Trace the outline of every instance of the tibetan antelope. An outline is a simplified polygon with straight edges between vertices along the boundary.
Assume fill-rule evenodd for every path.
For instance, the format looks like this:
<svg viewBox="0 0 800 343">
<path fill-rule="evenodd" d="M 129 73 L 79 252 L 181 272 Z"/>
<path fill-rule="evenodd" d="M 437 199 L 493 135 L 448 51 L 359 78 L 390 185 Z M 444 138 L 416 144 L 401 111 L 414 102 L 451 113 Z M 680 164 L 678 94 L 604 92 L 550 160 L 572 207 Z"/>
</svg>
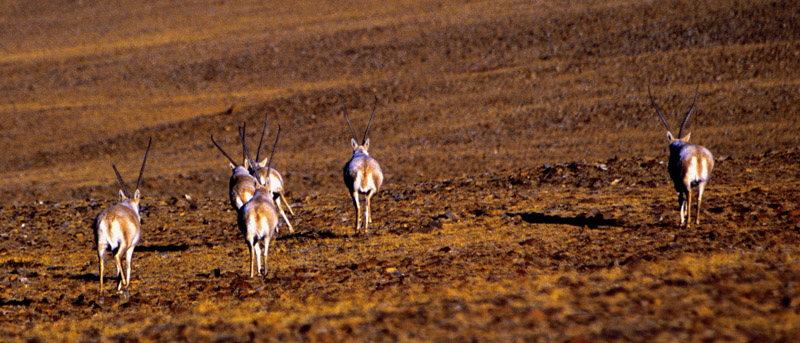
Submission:
<svg viewBox="0 0 800 343">
<path fill-rule="evenodd" d="M 355 206 L 357 220 L 355 226 L 356 232 L 360 231 L 362 220 L 359 201 L 358 197 L 359 193 L 364 194 L 366 199 L 365 206 L 364 230 L 367 230 L 369 225 L 372 221 L 370 213 L 371 198 L 381 187 L 383 180 L 383 175 L 379 163 L 368 154 L 368 150 L 370 142 L 367 135 L 374 116 L 378 100 L 375 96 L 375 104 L 369 121 L 364 134 L 361 145 L 357 141 L 357 136 L 349 119 L 343 99 L 342 106 L 343 113 L 353 136 L 351 140 L 351 146 L 353 150 L 353 154 L 351 158 L 343 168 L 343 175 L 345 184 L 349 191 Z"/>
<path fill-rule="evenodd" d="M 238 226 L 240 230 L 244 235 L 247 242 L 250 254 L 250 278 L 254 277 L 257 272 L 261 276 L 261 250 L 259 246 L 259 242 L 263 245 L 264 269 L 264 275 L 267 276 L 268 264 L 268 252 L 271 239 L 277 231 L 278 217 L 272 191 L 270 187 L 271 178 L 266 178 L 266 184 L 261 183 L 260 179 L 256 179 L 257 186 L 253 196 L 238 212 Z M 280 125 L 278 131 L 271 155 L 267 163 L 267 168 L 271 168 L 270 167 L 278 141 L 280 130 Z M 245 145 L 243 143 L 246 154 L 252 163 L 252 159 Z"/>
<path fill-rule="evenodd" d="M 693 102 L 682 123 L 677 137 L 673 136 L 666 120 L 651 94 L 648 84 L 648 93 L 653 107 L 667 130 L 667 137 L 669 141 L 669 154 L 668 171 L 678 195 L 680 210 L 680 225 L 688 226 L 691 220 L 691 188 L 694 183 L 698 185 L 697 213 L 696 224 L 699 225 L 700 215 L 700 207 L 705 186 L 710 177 L 714 162 L 711 152 L 703 146 L 689 143 L 690 133 L 682 137 L 683 129 L 694 109 L 699 86 L 696 90 Z"/>
<path fill-rule="evenodd" d="M 233 172 L 229 182 L 229 193 L 231 206 L 238 211 L 245 203 L 251 199 L 255 192 L 256 188 L 256 179 L 250 174 L 245 165 L 247 164 L 246 159 L 242 165 L 238 165 L 220 146 L 214 139 L 213 135 L 210 136 L 213 143 L 224 156 L 230 161 L 229 166 Z M 243 129 L 240 126 L 240 137 Z"/>
<path fill-rule="evenodd" d="M 119 280 L 117 291 L 121 292 L 124 286 L 126 291 L 130 282 L 131 262 L 134 249 L 140 239 L 141 231 L 141 219 L 139 211 L 140 193 L 139 188 L 152 140 L 150 139 L 146 150 L 133 196 L 128 191 L 122 177 L 113 163 L 111 163 L 121 187 L 119 192 L 120 202 L 113 206 L 102 211 L 97 217 L 94 224 L 95 237 L 97 244 L 97 250 L 99 261 L 100 294 L 103 294 L 104 274 L 104 258 L 107 248 L 113 252 Z M 122 271 L 121 257 L 124 253 L 127 268 L 124 274 Z"/>
<path fill-rule="evenodd" d="M 273 195 L 274 201 L 280 214 L 286 223 L 291 233 L 295 232 L 283 208 L 282 203 L 286 205 L 291 215 L 294 216 L 294 212 L 284 196 L 284 184 L 282 176 L 277 170 L 266 167 L 269 161 L 267 158 L 260 160 L 260 152 L 265 134 L 267 130 L 268 121 L 265 114 L 265 123 L 262 132 L 257 151 L 256 159 L 250 163 L 247 163 L 249 172 L 258 179 L 261 184 L 268 184 Z M 269 174 L 269 183 L 266 179 Z"/>
</svg>

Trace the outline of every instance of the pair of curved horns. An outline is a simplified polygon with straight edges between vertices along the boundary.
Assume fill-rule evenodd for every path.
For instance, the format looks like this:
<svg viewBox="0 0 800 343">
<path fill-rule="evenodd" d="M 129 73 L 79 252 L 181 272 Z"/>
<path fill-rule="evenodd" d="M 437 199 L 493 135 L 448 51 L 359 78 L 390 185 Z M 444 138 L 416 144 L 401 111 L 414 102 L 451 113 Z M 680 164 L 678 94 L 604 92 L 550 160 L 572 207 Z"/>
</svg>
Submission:
<svg viewBox="0 0 800 343">
<path fill-rule="evenodd" d="M 150 137 L 148 143 L 147 149 L 146 150 L 136 185 L 136 190 L 139 190 L 140 183 L 149 153 L 152 141 L 152 137 Z M 131 194 L 127 189 L 124 181 L 116 167 L 112 162 L 112 167 L 114 170 L 123 192 L 127 198 L 131 198 Z"/>
<path fill-rule="evenodd" d="M 684 119 L 679 130 L 678 138 L 683 137 L 682 132 L 688 120 L 694 109 L 697 98 L 698 97 L 699 85 L 696 88 L 693 102 L 690 108 L 686 114 Z M 660 109 L 656 103 L 651 93 L 650 89 L 650 85 L 648 82 L 648 94 L 652 104 L 668 132 L 671 132 L 670 128 Z"/>
<path fill-rule="evenodd" d="M 371 116 L 361 141 L 361 145 L 365 144 L 370 127 L 374 117 L 378 102 L 377 95 L 374 96 L 375 102 Z M 355 131 L 349 119 L 343 99 L 341 99 L 342 110 L 352 134 L 355 141 L 358 141 Z"/>
</svg>

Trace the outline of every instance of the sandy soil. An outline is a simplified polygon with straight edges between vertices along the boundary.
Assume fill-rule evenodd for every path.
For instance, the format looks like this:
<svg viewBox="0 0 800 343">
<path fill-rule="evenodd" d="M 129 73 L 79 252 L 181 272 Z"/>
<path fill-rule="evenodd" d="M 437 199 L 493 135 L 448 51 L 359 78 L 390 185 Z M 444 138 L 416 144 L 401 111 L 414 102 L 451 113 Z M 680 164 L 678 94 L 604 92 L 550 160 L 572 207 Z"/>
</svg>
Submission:
<svg viewBox="0 0 800 343">
<path fill-rule="evenodd" d="M 794 1 L 651 1 L 535 1 L 255 2 L 200 1 L 196 2 L 11 1 L 0 6 L 0 307 L 0 336 L 9 341 L 114 342 L 195 341 L 494 341 L 791 342 L 800 335 L 800 6 Z M 235 156 L 240 153 L 236 127 L 246 121 L 249 145 L 256 145 L 265 114 L 270 121 L 269 143 L 279 123 L 283 129 L 273 166 L 283 173 L 296 231 L 291 235 L 284 225 L 272 246 L 267 276 L 249 279 L 247 249 L 227 199 L 229 168 L 208 137 L 212 134 Z M 142 183 L 143 238 L 135 251 L 130 292 L 115 294 L 114 267 L 108 269 L 105 293 L 101 297 L 91 221 L 117 200 L 118 187 L 110 163 L 115 163 L 129 183 L 134 181 L 149 136 L 154 143 Z M 675 129 L 699 88 L 697 109 L 684 130 L 714 153 L 716 166 L 704 196 L 700 226 L 680 227 L 677 198 L 666 171 L 667 138 L 646 94 L 648 84 Z M 365 127 L 376 94 L 379 99 L 369 150 L 384 168 L 385 184 L 373 202 L 374 228 L 358 235 L 352 228 L 355 215 L 340 172 L 350 155 L 350 134 L 339 108 L 344 99 L 357 131 Z"/>
</svg>

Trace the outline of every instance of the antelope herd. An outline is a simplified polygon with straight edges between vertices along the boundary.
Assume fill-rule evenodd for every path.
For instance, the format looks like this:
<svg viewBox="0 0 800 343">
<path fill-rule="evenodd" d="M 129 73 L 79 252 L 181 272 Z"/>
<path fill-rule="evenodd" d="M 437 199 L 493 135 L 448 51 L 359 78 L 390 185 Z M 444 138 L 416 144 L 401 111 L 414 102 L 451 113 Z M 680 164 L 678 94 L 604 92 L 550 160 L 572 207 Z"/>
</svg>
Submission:
<svg viewBox="0 0 800 343">
<path fill-rule="evenodd" d="M 277 131 L 272 151 L 269 158 L 261 160 L 261 148 L 267 129 L 266 117 L 254 160 L 250 154 L 246 142 L 246 124 L 239 126 L 238 138 L 242 146 L 242 164 L 237 163 L 219 144 L 211 134 L 212 144 L 227 158 L 232 173 L 229 184 L 230 203 L 237 214 L 237 223 L 248 245 L 250 256 L 250 277 L 262 274 L 261 259 L 263 245 L 264 275 L 267 275 L 269 243 L 278 231 L 279 215 L 292 233 L 294 229 L 284 211 L 284 205 L 294 217 L 292 209 L 284 195 L 284 183 L 281 174 L 271 167 L 280 135 L 280 125 Z M 112 164 L 120 185 L 120 202 L 104 210 L 97 216 L 94 227 L 99 261 L 100 295 L 103 291 L 104 256 L 107 250 L 113 251 L 119 279 L 117 291 L 127 290 L 130 280 L 131 261 L 134 249 L 141 236 L 141 219 L 139 214 L 140 184 L 152 140 L 150 140 L 146 150 L 134 193 L 130 194 L 116 166 Z M 703 192 L 714 164 L 713 157 L 709 150 L 702 146 L 689 143 L 690 133 L 683 137 L 683 130 L 694 109 L 698 94 L 697 88 L 691 107 L 685 115 L 677 137 L 673 135 L 667 122 L 651 93 L 648 84 L 648 94 L 652 105 L 666 128 L 669 142 L 669 156 L 668 171 L 678 195 L 680 210 L 680 226 L 690 225 L 691 189 L 694 184 L 698 186 L 697 214 L 696 222 L 699 226 L 700 208 Z M 383 182 L 383 175 L 380 165 L 368 152 L 370 142 L 368 134 L 379 101 L 375 96 L 375 104 L 360 143 L 350 120 L 343 99 L 341 105 L 343 114 L 352 134 L 351 142 L 352 156 L 343 169 L 343 179 L 354 205 L 356 214 L 355 233 L 366 231 L 372 222 L 370 209 L 371 199 L 379 190 Z M 359 198 L 360 193 L 365 198 L 363 220 Z M 122 273 L 121 255 L 125 255 L 126 271 Z"/>
</svg>

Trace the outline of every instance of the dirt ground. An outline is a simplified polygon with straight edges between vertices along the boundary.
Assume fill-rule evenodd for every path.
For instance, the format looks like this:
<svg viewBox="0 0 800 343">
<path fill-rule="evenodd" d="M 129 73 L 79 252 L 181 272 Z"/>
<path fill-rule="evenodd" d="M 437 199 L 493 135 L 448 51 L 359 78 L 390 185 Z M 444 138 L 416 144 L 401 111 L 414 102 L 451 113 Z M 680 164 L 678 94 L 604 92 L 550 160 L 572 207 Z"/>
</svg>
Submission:
<svg viewBox="0 0 800 343">
<path fill-rule="evenodd" d="M 0 340 L 28 342 L 295 341 L 330 342 L 514 341 L 521 342 L 793 342 L 800 334 L 800 5 L 795 1 L 380 1 L 249 2 L 211 1 L 10 1 L 0 8 Z M 290 234 L 284 224 L 272 245 L 267 276 L 248 278 L 248 251 L 227 197 L 230 168 L 208 138 L 212 133 L 234 157 L 241 153 L 236 127 L 247 122 L 249 144 L 255 147 L 265 114 L 270 119 L 269 143 L 280 123 L 283 134 L 272 166 L 283 173 L 296 231 Z M 101 297 L 92 221 L 119 198 L 111 162 L 133 184 L 149 136 L 154 142 L 142 183 L 142 238 L 134 254 L 130 292 L 116 294 L 113 261 L 107 257 L 106 286 Z M 714 154 L 716 164 L 704 196 L 700 226 L 680 227 L 677 197 L 666 170 L 668 140 L 647 96 L 648 84 L 675 130 L 699 88 L 696 110 L 684 131 Z M 342 180 L 341 169 L 350 156 L 350 133 L 339 107 L 344 99 L 357 132 L 365 129 L 375 95 L 379 100 L 370 135 L 370 154 L 381 163 L 386 182 L 373 201 L 374 227 L 358 234 L 352 229 L 356 215 Z"/>
</svg>

